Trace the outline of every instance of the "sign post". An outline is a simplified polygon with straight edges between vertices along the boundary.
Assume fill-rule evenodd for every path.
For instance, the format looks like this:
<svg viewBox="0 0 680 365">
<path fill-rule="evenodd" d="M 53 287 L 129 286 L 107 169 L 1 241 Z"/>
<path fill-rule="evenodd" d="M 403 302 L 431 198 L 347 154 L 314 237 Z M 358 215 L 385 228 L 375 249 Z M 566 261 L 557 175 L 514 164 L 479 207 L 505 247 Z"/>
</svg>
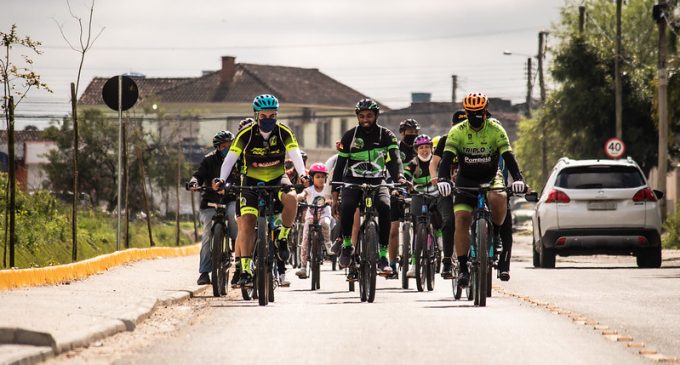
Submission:
<svg viewBox="0 0 680 365">
<path fill-rule="evenodd" d="M 623 157 L 625 153 L 626 149 L 625 143 L 621 139 L 617 138 L 610 138 L 605 142 L 604 149 L 605 153 L 609 158 L 614 159 L 619 159 Z"/>
<path fill-rule="evenodd" d="M 121 177 L 123 161 L 122 160 L 122 152 L 124 147 L 122 141 L 122 112 L 131 108 L 136 102 L 138 98 L 138 88 L 135 82 L 131 78 L 120 75 L 111 78 L 106 82 L 102 90 L 102 97 L 107 106 L 113 110 L 118 111 L 119 134 L 118 153 L 117 182 L 117 225 L 116 250 L 120 250 L 121 228 L 121 207 L 122 185 L 122 177 Z"/>
</svg>

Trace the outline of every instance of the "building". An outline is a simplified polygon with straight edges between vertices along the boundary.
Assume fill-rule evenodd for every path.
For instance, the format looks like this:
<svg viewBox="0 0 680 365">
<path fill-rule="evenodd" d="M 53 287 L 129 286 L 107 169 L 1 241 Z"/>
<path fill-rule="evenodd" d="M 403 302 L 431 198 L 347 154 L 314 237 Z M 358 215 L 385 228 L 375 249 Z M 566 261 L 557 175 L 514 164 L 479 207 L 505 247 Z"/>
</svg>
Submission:
<svg viewBox="0 0 680 365">
<path fill-rule="evenodd" d="M 51 149 L 56 148 L 56 144 L 51 141 L 47 141 L 42 138 L 42 131 L 34 130 L 24 130 L 22 131 L 15 131 L 15 154 L 17 186 L 24 191 L 32 191 L 49 187 L 49 183 L 47 179 L 47 174 L 42 170 L 42 165 L 49 162 L 46 156 L 47 152 Z M 0 171 L 7 173 L 9 169 L 7 130 L 0 130 Z"/>
</svg>

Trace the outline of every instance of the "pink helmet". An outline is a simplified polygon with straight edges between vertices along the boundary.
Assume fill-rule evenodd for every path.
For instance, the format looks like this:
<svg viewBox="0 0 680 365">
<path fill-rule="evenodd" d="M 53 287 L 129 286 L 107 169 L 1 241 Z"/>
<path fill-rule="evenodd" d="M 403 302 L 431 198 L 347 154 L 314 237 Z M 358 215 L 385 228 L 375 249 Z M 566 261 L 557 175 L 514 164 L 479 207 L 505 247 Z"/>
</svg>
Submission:
<svg viewBox="0 0 680 365">
<path fill-rule="evenodd" d="M 309 173 L 312 177 L 315 173 L 319 173 L 328 174 L 328 171 L 325 165 L 325 164 L 318 162 L 313 164 L 312 164 L 309 170 Z"/>
<path fill-rule="evenodd" d="M 425 134 L 421 134 L 416 137 L 413 144 L 414 148 L 416 148 L 421 145 L 428 145 L 432 146 L 433 142 L 429 136 Z"/>
</svg>

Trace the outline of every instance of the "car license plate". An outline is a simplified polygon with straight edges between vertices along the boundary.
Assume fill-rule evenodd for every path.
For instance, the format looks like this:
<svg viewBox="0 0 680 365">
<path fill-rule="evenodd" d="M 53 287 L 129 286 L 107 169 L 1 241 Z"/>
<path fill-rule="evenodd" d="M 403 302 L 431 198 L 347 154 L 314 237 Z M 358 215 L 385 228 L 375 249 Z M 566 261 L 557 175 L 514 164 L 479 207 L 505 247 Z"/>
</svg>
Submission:
<svg viewBox="0 0 680 365">
<path fill-rule="evenodd" d="M 616 210 L 617 206 L 616 202 L 612 201 L 591 201 L 589 202 L 588 203 L 588 210 Z"/>
</svg>

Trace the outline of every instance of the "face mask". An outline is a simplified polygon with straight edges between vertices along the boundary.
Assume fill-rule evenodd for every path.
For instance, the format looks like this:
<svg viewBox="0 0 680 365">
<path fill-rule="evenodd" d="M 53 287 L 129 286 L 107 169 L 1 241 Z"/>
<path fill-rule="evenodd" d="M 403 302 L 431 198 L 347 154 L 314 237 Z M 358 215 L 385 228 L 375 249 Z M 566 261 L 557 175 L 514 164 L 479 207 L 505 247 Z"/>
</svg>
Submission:
<svg viewBox="0 0 680 365">
<path fill-rule="evenodd" d="M 229 149 L 227 148 L 222 149 L 224 150 L 219 151 L 219 152 L 222 157 L 226 157 L 227 154 Z"/>
<path fill-rule="evenodd" d="M 403 141 L 408 145 L 412 145 L 415 140 L 417 136 L 418 135 L 406 135 L 403 137 Z"/>
<path fill-rule="evenodd" d="M 470 125 L 473 129 L 477 129 L 481 128 L 485 120 L 484 117 L 484 113 L 468 113 L 468 121 Z"/>
<path fill-rule="evenodd" d="M 424 158 L 419 155 L 418 156 L 418 157 L 421 161 L 426 162 L 430 160 L 432 156 L 432 154 L 430 153 Z"/>
<path fill-rule="evenodd" d="M 274 128 L 276 124 L 277 120 L 273 118 L 264 118 L 259 121 L 259 126 L 261 131 L 266 133 L 271 132 Z"/>
</svg>

